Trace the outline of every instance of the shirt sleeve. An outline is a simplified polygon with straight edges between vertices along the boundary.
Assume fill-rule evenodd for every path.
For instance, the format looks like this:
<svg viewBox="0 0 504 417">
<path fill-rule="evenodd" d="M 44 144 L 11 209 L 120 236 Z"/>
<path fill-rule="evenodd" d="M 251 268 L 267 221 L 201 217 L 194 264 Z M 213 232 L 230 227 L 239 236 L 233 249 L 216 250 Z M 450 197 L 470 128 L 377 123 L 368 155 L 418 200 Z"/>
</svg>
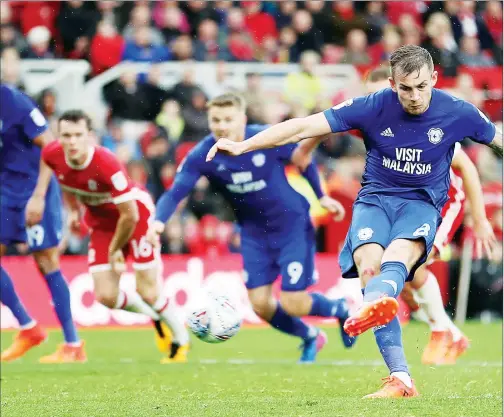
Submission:
<svg viewBox="0 0 504 417">
<path fill-rule="evenodd" d="M 467 137 L 476 142 L 483 144 L 489 144 L 494 139 L 496 131 L 496 127 L 488 118 L 485 114 L 476 107 L 468 102 L 464 102 L 463 105 L 460 119 L 463 137 Z"/>
<path fill-rule="evenodd" d="M 42 113 L 28 97 L 21 93 L 16 93 L 14 96 L 15 103 L 14 104 L 19 112 L 20 116 L 20 124 L 26 136 L 32 140 L 34 139 L 43 133 L 49 128 L 46 120 Z"/>
<path fill-rule="evenodd" d="M 353 129 L 364 129 L 366 120 L 372 120 L 377 100 L 375 93 L 371 95 L 347 100 L 323 112 L 330 126 L 333 133 L 342 132 Z"/>
<path fill-rule="evenodd" d="M 110 152 L 103 149 L 96 149 L 95 152 L 103 152 L 100 165 L 106 167 L 103 173 L 102 180 L 107 189 L 111 193 L 113 203 L 117 205 L 134 199 L 135 197 L 134 193 L 132 189 L 132 184 L 118 159 Z"/>
<path fill-rule="evenodd" d="M 199 179 L 202 175 L 202 170 L 200 166 L 201 162 L 196 152 L 191 151 L 181 164 L 179 166 L 172 186 L 169 190 L 165 191 L 156 204 L 156 219 L 164 223 L 171 217 L 177 208 L 178 204 L 189 194 L 196 184 Z"/>
</svg>

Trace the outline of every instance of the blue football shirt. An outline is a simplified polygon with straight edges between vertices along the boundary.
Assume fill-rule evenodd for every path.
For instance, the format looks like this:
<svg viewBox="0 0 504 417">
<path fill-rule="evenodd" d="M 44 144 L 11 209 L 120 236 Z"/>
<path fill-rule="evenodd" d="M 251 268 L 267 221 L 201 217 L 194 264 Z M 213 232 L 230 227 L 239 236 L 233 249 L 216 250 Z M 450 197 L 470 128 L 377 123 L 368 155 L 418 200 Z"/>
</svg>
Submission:
<svg viewBox="0 0 504 417">
<path fill-rule="evenodd" d="M 2 203 L 24 201 L 30 197 L 38 179 L 41 148 L 33 143 L 33 139 L 45 132 L 49 128 L 46 120 L 40 111 L 29 97 L 15 88 L 1 83 L 0 88 L 0 136 L 1 140 L 0 163 L 0 191 L 4 200 Z"/>
<path fill-rule="evenodd" d="M 396 195 L 412 199 L 419 199 L 430 202 L 440 211 L 446 201 L 450 182 L 449 171 L 456 143 L 467 137 L 482 144 L 488 144 L 494 139 L 495 127 L 481 111 L 471 104 L 437 89 L 433 89 L 431 102 L 427 111 L 420 115 L 411 115 L 405 112 L 400 103 L 397 94 L 388 88 L 367 96 L 348 100 L 324 112 L 332 131 L 339 132 L 358 128 L 363 132 L 367 155 L 361 190 L 359 196 L 375 193 Z"/>
<path fill-rule="evenodd" d="M 237 156 L 230 156 L 219 152 L 211 162 L 206 162 L 206 155 L 215 142 L 214 135 L 208 135 L 192 149 L 178 169 L 174 183 L 171 188 L 160 200 L 157 205 L 157 219 L 165 222 L 174 212 L 178 204 L 193 188 L 201 176 L 207 177 L 215 190 L 220 192 L 233 208 L 238 222 L 249 233 L 262 233 L 288 230 L 293 221 L 310 221 L 308 201 L 288 183 L 285 173 L 285 165 L 289 163 L 296 145 L 286 145 L 276 148 L 260 150 Z M 248 139 L 268 127 L 261 125 L 250 125 L 246 127 L 245 138 Z"/>
</svg>

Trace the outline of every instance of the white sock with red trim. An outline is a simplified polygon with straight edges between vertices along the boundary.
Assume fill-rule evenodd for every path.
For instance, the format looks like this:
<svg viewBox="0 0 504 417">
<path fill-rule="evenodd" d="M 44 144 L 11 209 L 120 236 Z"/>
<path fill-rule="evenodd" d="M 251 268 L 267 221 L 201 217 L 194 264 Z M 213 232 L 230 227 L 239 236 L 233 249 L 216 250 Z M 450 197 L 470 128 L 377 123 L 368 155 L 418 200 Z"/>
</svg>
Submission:
<svg viewBox="0 0 504 417">
<path fill-rule="evenodd" d="M 432 331 L 449 331 L 454 325 L 452 321 L 446 312 L 444 306 L 439 285 L 435 276 L 429 270 L 427 273 L 427 278 L 423 286 L 416 291 L 416 292 L 421 300 L 420 308 L 424 311 L 428 318 L 430 327 Z"/>
<path fill-rule="evenodd" d="M 159 315 L 155 312 L 153 308 L 146 303 L 137 292 L 131 291 L 125 292 L 124 290 L 120 290 L 118 296 L 115 307 L 114 308 L 136 313 L 143 314 L 148 316 L 154 320 L 158 320 L 160 319 Z"/>
<path fill-rule="evenodd" d="M 163 295 L 161 295 L 152 307 L 171 330 L 173 335 L 173 342 L 181 345 L 185 345 L 189 343 L 189 334 L 185 326 L 185 323 L 180 313 L 177 313 L 175 305 L 170 299 Z"/>
</svg>

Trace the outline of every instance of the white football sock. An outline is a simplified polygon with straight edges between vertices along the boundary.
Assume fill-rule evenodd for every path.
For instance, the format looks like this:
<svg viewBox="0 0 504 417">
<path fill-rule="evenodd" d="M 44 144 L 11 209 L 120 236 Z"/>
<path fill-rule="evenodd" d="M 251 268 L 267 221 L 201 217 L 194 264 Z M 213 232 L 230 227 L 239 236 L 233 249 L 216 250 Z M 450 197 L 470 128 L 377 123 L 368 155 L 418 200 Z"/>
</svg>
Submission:
<svg viewBox="0 0 504 417">
<path fill-rule="evenodd" d="M 158 314 L 154 311 L 152 307 L 147 304 L 136 291 L 130 291 L 126 292 L 120 289 L 118 296 L 115 307 L 115 309 L 120 309 L 131 312 L 143 314 L 148 316 L 154 320 L 159 320 L 160 318 Z"/>
<path fill-rule="evenodd" d="M 447 314 L 444 307 L 442 298 L 438 282 L 435 276 L 429 271 L 427 273 L 427 278 L 423 286 L 416 291 L 422 300 L 420 307 L 425 312 L 429 319 L 429 323 L 432 331 L 449 331 L 453 323 Z"/>
<path fill-rule="evenodd" d="M 408 388 L 412 388 L 412 381 L 410 375 L 406 372 L 394 372 L 390 375 L 396 377 L 404 383 Z"/>
<path fill-rule="evenodd" d="M 185 326 L 185 323 L 181 315 L 176 312 L 174 303 L 165 296 L 160 296 L 156 302 L 152 307 L 171 330 L 173 335 L 173 342 L 183 346 L 189 343 L 189 334 Z"/>
</svg>

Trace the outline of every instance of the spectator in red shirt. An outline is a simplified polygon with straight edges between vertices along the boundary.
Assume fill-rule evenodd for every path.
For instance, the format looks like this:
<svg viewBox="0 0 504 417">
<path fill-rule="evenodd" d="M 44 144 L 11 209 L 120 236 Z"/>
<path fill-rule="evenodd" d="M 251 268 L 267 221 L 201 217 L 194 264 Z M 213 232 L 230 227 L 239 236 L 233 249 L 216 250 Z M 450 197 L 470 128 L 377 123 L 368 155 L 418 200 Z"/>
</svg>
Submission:
<svg viewBox="0 0 504 417">
<path fill-rule="evenodd" d="M 24 3 L 21 15 L 21 27 L 22 31 L 26 36 L 33 27 L 40 26 L 44 26 L 48 28 L 54 38 L 56 31 L 55 23 L 60 10 L 60 1 L 27 1 L 22 3 Z"/>
<path fill-rule="evenodd" d="M 261 11 L 261 2 L 257 1 L 242 1 L 241 5 L 245 12 L 245 25 L 256 44 L 261 45 L 265 37 L 272 36 L 276 38 L 278 34 L 274 18 L 270 15 Z"/>
<path fill-rule="evenodd" d="M 90 59 L 94 76 L 97 75 L 119 63 L 124 49 L 124 39 L 118 34 L 116 29 L 113 25 L 106 21 L 102 21 L 98 24 L 97 33 L 91 42 L 90 51 Z"/>
<path fill-rule="evenodd" d="M 196 231 L 186 242 L 191 254 L 198 256 L 202 256 L 217 257 L 229 253 L 229 249 L 227 245 L 227 241 L 220 239 L 219 232 L 220 222 L 218 218 L 212 215 L 207 214 L 202 217 Z"/>
<path fill-rule="evenodd" d="M 233 8 L 228 11 L 226 22 L 228 47 L 230 55 L 230 60 L 235 61 L 252 61 L 255 53 L 251 36 L 248 31 L 245 25 L 245 18 L 241 9 Z"/>
</svg>

